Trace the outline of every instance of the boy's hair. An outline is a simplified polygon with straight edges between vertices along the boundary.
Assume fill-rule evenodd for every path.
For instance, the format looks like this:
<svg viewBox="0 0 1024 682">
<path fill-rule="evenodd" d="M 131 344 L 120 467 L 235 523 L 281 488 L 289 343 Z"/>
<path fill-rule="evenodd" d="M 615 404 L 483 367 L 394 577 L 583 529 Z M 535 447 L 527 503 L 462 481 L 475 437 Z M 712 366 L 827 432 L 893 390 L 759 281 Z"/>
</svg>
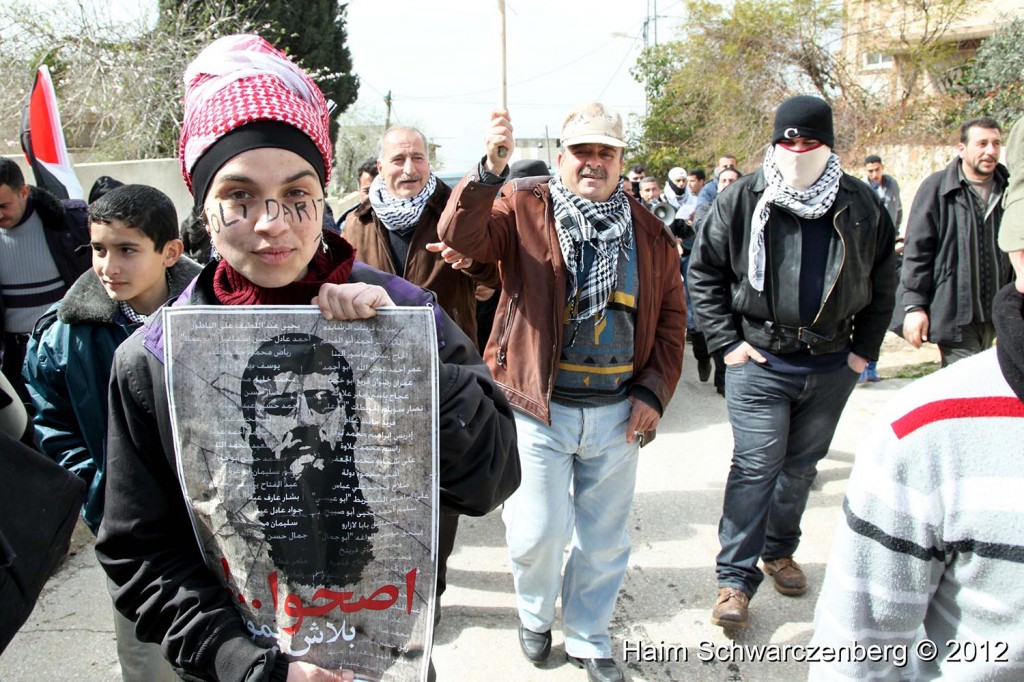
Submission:
<svg viewBox="0 0 1024 682">
<path fill-rule="evenodd" d="M 158 189 L 149 186 L 137 184 L 129 184 L 114 188 L 89 206 L 89 217 L 90 223 L 110 224 L 113 220 L 120 220 L 128 226 L 140 231 L 154 242 L 155 250 L 161 251 L 168 242 L 179 237 L 176 209 L 170 198 Z"/>
<path fill-rule="evenodd" d="M 19 166 L 11 159 L 0 157 L 0 185 L 7 185 L 13 190 L 20 190 L 25 184 L 24 176 Z"/>
<path fill-rule="evenodd" d="M 700 181 L 706 181 L 706 175 L 705 171 L 701 168 L 696 168 L 688 171 L 688 176 L 696 177 Z"/>
</svg>

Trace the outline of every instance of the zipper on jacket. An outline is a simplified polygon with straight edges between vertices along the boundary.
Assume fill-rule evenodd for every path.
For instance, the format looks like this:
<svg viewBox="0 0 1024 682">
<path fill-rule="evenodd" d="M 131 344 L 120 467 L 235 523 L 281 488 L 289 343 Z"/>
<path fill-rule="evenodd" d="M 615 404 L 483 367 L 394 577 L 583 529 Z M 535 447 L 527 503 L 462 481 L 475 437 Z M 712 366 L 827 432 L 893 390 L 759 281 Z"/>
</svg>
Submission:
<svg viewBox="0 0 1024 682">
<path fill-rule="evenodd" d="M 505 325 L 500 339 L 496 358 L 499 365 L 506 368 L 507 354 L 507 347 L 509 340 L 511 329 L 518 303 L 519 293 L 515 292 L 512 296 L 509 302 L 505 320 Z"/>
<path fill-rule="evenodd" d="M 818 321 L 822 313 L 829 298 L 834 290 L 843 270 L 847 254 L 845 241 L 837 225 L 838 220 L 843 211 L 847 210 L 848 206 L 844 206 L 834 215 L 833 227 L 839 239 L 843 249 L 843 257 L 840 263 L 838 272 L 829 287 L 827 292 L 823 295 L 819 309 L 815 317 L 810 326 L 814 326 Z"/>
</svg>

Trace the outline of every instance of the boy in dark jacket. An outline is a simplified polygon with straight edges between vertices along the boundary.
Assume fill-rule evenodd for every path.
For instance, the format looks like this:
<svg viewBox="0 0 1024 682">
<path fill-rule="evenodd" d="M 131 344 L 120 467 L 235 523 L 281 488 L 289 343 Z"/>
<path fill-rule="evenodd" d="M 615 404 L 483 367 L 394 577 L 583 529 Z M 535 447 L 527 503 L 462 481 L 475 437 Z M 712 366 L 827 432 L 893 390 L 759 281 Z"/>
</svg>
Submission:
<svg viewBox="0 0 1024 682">
<path fill-rule="evenodd" d="M 93 203 L 89 211 L 93 269 L 82 274 L 63 298 L 40 319 L 29 343 L 24 374 L 36 410 L 34 431 L 44 453 L 86 481 L 89 491 L 81 513 L 86 523 L 95 534 L 103 517 L 108 385 L 114 352 L 121 343 L 168 299 L 179 294 L 201 269 L 194 261 L 181 257 L 183 245 L 178 236 L 176 213 L 172 201 L 157 189 L 142 185 L 127 185 L 116 188 Z M 175 680 L 176 676 L 155 645 L 142 643 L 135 637 L 133 624 L 115 611 L 115 631 L 124 679 Z"/>
</svg>

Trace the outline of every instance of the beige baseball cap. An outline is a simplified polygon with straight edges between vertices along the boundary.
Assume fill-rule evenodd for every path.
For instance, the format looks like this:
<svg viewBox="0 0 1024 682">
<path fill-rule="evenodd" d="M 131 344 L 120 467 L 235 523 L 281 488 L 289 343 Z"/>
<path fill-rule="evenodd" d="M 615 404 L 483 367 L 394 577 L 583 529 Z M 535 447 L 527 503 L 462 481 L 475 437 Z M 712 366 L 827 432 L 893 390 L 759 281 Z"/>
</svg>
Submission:
<svg viewBox="0 0 1024 682">
<path fill-rule="evenodd" d="M 1003 198 L 1004 211 L 999 229 L 998 244 L 1001 250 L 1008 252 L 1024 250 L 1024 119 L 1020 119 L 1012 128 L 1004 149 L 1004 161 L 1010 173 L 1009 182 Z"/>
<path fill-rule="evenodd" d="M 560 138 L 563 145 L 567 146 L 579 144 L 596 143 L 622 148 L 628 146 L 623 139 L 623 126 L 621 116 L 613 110 L 598 102 L 591 102 L 575 108 L 568 114 L 562 126 Z"/>
</svg>

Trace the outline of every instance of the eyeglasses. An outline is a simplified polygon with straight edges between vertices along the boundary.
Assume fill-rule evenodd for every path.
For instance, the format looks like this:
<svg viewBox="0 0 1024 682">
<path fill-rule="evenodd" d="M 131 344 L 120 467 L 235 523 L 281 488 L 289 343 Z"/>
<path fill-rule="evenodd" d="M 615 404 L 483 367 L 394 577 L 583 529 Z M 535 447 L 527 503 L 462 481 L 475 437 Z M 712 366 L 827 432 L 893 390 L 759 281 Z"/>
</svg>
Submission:
<svg viewBox="0 0 1024 682">
<path fill-rule="evenodd" d="M 312 389 L 299 392 L 286 392 L 268 397 L 262 404 L 263 411 L 266 415 L 283 417 L 292 415 L 298 410 L 299 394 L 303 396 L 309 410 L 319 414 L 328 414 L 336 410 L 340 404 L 340 396 L 335 392 L 325 389 Z"/>
</svg>

